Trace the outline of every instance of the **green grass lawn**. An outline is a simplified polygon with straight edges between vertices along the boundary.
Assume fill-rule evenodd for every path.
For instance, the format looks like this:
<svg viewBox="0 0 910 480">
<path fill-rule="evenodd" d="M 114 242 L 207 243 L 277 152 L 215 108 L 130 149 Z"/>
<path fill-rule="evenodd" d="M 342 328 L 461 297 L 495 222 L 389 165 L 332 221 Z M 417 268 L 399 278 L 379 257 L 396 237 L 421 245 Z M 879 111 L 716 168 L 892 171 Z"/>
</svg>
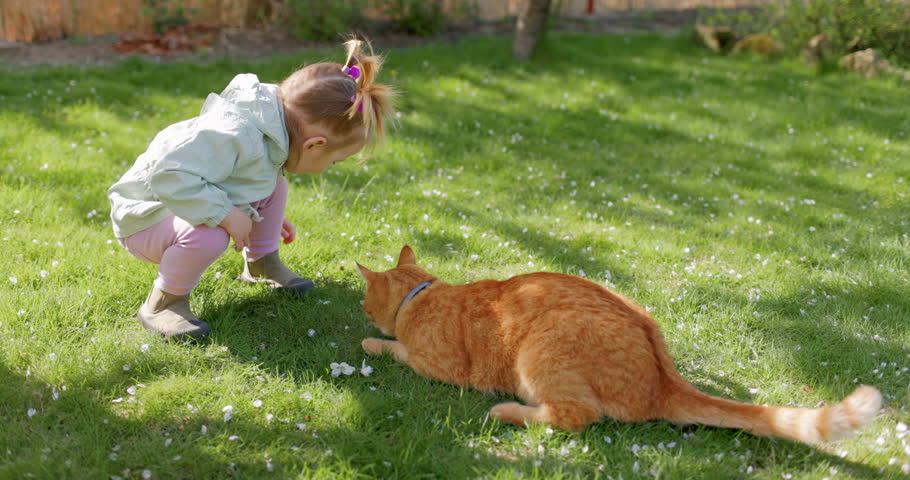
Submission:
<svg viewBox="0 0 910 480">
<path fill-rule="evenodd" d="M 910 202 L 910 97 L 905 83 L 837 74 L 819 75 L 793 61 L 771 63 L 746 57 L 719 57 L 674 38 L 552 34 L 532 64 L 512 63 L 509 38 L 472 39 L 459 44 L 388 51 L 384 79 L 400 89 L 400 122 L 385 148 L 363 167 L 351 160 L 319 176 L 292 176 L 289 215 L 300 237 L 281 251 L 288 264 L 318 284 L 303 301 L 237 282 L 242 260 L 230 250 L 213 265 L 191 297 L 194 310 L 214 327 L 210 340 L 199 345 L 168 343 L 133 321 L 157 268 L 132 258 L 112 237 L 105 192 L 162 127 L 196 115 L 207 93 L 221 90 L 237 72 L 256 72 L 263 81 L 279 81 L 303 62 L 342 59 L 342 49 L 256 61 L 217 60 L 206 64 L 160 64 L 133 60 L 110 68 L 0 69 L 0 403 L 0 478 L 650 478 L 903 478 L 910 465 Z M 428 381 L 387 357 L 365 357 L 359 340 L 377 334 L 360 310 L 363 286 L 354 261 L 376 270 L 391 268 L 403 243 L 413 245 L 423 266 L 451 284 L 545 270 L 583 275 L 638 300 L 655 316 L 683 375 L 704 391 L 748 402 L 805 406 L 836 402 L 863 382 L 880 388 L 887 406 L 873 424 L 853 438 L 815 448 L 717 428 L 676 426 L 665 422 L 631 425 L 605 420 L 579 434 L 495 424 L 485 417 L 490 406 L 509 399 Z M 359 368 L 352 376 L 331 376 L 331 362 L 346 362 Z M 358 371 L 365 363 L 375 370 L 367 377 Z"/>
</svg>

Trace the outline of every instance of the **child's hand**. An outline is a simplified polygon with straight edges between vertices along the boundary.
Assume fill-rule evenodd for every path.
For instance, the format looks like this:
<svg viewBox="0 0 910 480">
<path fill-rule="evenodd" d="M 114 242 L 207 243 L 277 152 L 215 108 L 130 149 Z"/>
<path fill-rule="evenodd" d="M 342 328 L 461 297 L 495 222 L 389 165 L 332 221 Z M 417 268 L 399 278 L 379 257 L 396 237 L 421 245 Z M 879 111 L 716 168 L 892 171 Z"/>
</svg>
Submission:
<svg viewBox="0 0 910 480">
<path fill-rule="evenodd" d="M 294 226 L 285 218 L 282 223 L 281 236 L 284 244 L 290 243 L 294 240 L 296 236 L 296 232 Z"/>
<path fill-rule="evenodd" d="M 250 244 L 249 236 L 252 229 L 252 220 L 248 215 L 238 208 L 234 206 L 219 226 L 225 229 L 234 241 L 234 250 L 241 251 Z"/>
</svg>

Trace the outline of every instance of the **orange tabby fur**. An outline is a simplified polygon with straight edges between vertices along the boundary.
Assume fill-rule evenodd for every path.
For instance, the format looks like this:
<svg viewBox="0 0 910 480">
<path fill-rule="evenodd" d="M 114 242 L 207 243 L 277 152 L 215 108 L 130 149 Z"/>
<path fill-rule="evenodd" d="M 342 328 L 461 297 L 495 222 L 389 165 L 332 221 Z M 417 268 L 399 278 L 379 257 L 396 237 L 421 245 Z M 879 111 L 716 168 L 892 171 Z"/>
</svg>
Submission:
<svg viewBox="0 0 910 480">
<path fill-rule="evenodd" d="M 361 345 L 370 354 L 389 353 L 424 376 L 444 382 L 490 391 L 511 392 L 525 401 L 498 404 L 489 412 L 493 418 L 517 424 L 544 423 L 568 430 L 579 430 L 605 416 L 628 423 L 662 419 L 681 424 L 702 424 L 743 429 L 753 434 L 786 438 L 810 444 L 840 438 L 869 423 L 881 406 L 881 394 L 873 387 L 861 386 L 838 404 L 818 409 L 769 407 L 734 402 L 699 392 L 677 372 L 655 321 L 640 306 L 618 294 L 580 277 L 555 273 L 528 273 L 504 281 L 486 280 L 459 286 L 446 284 L 417 266 L 413 250 L 405 245 L 396 268 L 379 274 L 357 264 L 367 284 L 363 311 L 383 333 L 397 340 L 366 338 Z M 425 281 L 433 282 L 405 305 L 401 302 L 414 287 Z"/>
</svg>

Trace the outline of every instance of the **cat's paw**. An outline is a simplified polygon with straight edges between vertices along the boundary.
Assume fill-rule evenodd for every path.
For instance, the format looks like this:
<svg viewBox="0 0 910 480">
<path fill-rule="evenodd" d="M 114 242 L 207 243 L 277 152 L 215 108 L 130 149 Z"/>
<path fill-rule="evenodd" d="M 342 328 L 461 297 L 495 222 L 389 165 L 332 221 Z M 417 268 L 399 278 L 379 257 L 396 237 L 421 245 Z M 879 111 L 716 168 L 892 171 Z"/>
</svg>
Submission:
<svg viewBox="0 0 910 480">
<path fill-rule="evenodd" d="M 383 353 L 382 344 L 383 346 L 383 341 L 380 339 L 370 337 L 365 339 L 361 343 L 362 347 L 366 353 L 374 355 L 379 355 Z"/>
<path fill-rule="evenodd" d="M 525 420 L 521 413 L 522 405 L 516 402 L 509 402 L 496 405 L 489 411 L 489 417 L 504 423 L 510 423 L 521 426 L 525 426 Z"/>
</svg>

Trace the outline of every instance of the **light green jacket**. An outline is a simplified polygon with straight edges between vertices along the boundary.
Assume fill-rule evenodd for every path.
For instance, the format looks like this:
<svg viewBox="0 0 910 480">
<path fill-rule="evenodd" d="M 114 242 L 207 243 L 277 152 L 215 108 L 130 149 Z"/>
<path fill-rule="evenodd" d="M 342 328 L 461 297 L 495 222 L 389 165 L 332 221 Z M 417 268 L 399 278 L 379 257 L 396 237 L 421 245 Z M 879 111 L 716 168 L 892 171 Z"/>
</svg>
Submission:
<svg viewBox="0 0 910 480">
<path fill-rule="evenodd" d="M 128 171 L 108 190 L 114 234 L 121 239 L 152 226 L 174 214 L 194 225 L 218 226 L 233 206 L 237 206 L 257 221 L 261 219 L 250 203 L 264 199 L 273 193 L 288 156 L 289 140 L 276 85 L 260 83 L 254 74 L 242 74 L 236 76 L 220 95 L 212 93 L 206 99 L 199 116 L 167 127 L 157 135 Z"/>
</svg>

